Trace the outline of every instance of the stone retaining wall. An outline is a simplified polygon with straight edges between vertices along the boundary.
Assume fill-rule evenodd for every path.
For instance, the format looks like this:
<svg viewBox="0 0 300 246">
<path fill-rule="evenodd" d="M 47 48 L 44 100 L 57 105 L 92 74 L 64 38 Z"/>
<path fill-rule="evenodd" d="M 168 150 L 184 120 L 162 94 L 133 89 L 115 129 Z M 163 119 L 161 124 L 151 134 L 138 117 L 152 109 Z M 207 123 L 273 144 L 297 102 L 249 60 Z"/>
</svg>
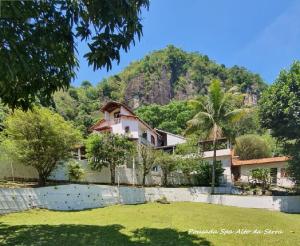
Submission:
<svg viewBox="0 0 300 246">
<path fill-rule="evenodd" d="M 166 197 L 168 201 L 175 202 L 185 201 L 196 202 L 201 202 L 232 206 L 250 208 L 261 208 L 287 212 L 300 213 L 300 196 L 251 196 L 229 195 L 235 191 L 228 187 L 218 187 L 216 192 L 221 193 L 229 193 L 220 195 L 209 195 L 210 188 L 206 187 L 174 188 L 145 188 L 121 187 L 102 185 L 82 185 L 72 184 L 70 185 L 63 185 L 37 188 L 0 189 L 0 214 L 26 210 L 34 208 L 43 208 L 53 210 L 79 210 L 103 207 L 116 204 L 137 204 L 154 201 L 163 197 Z"/>
</svg>

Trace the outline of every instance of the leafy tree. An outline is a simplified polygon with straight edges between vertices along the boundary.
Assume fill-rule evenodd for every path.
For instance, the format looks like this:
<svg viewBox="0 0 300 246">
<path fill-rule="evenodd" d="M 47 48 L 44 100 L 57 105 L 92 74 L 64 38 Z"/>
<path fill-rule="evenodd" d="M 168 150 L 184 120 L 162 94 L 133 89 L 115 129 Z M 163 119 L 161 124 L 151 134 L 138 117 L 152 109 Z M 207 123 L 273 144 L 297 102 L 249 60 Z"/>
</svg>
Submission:
<svg viewBox="0 0 300 246">
<path fill-rule="evenodd" d="M 188 184 L 192 184 L 192 176 L 199 170 L 199 166 L 202 164 L 203 160 L 199 155 L 191 155 L 189 156 L 183 156 L 177 157 L 176 164 L 177 165 L 176 167 L 177 169 L 182 171 L 183 175 L 184 174 L 188 181 Z"/>
<path fill-rule="evenodd" d="M 235 154 L 238 155 L 241 160 L 257 159 L 262 158 L 271 157 L 272 155 L 271 149 L 267 142 L 261 137 L 257 135 L 251 134 L 247 135 L 241 136 L 236 139 L 235 150 Z"/>
<path fill-rule="evenodd" d="M 231 140 L 234 141 L 236 137 L 237 137 L 248 134 L 256 134 L 261 135 L 265 133 L 267 129 L 262 128 L 260 124 L 258 113 L 258 109 L 257 107 L 253 107 L 248 109 L 248 113 L 243 115 L 239 120 L 239 121 L 234 124 L 227 126 L 226 133 L 227 131 L 229 136 L 230 135 Z"/>
<path fill-rule="evenodd" d="M 260 101 L 259 102 L 260 106 L 259 110 L 259 114 L 262 126 L 268 129 L 272 129 L 272 136 L 285 140 L 291 140 L 300 139 L 300 116 L 299 112 L 300 102 L 300 61 L 296 61 L 298 62 L 293 63 L 289 70 L 282 70 L 279 75 L 276 81 L 263 93 Z"/>
<path fill-rule="evenodd" d="M 189 108 L 186 101 L 173 101 L 168 104 L 163 106 L 155 104 L 150 105 L 141 107 L 136 110 L 136 114 L 142 119 L 152 126 L 152 127 L 157 128 L 171 132 L 175 134 L 181 134 L 186 127 L 186 122 L 193 117 L 194 111 Z"/>
<path fill-rule="evenodd" d="M 88 159 L 92 169 L 96 170 L 101 171 L 102 167 L 109 167 L 111 175 L 111 184 L 115 184 L 115 175 L 116 167 L 126 164 L 127 161 L 132 161 L 128 159 L 133 156 L 134 149 L 134 144 L 125 137 L 126 136 L 121 135 L 106 133 L 108 134 L 93 134 L 88 137 L 86 144 L 86 150 Z"/>
<path fill-rule="evenodd" d="M 285 153 L 291 156 L 290 160 L 288 162 L 288 173 L 289 175 L 299 188 L 300 180 L 300 164 L 299 166 L 300 158 L 300 151 L 299 153 L 300 145 L 300 141 L 296 141 L 296 142 L 285 143 L 284 145 L 284 149 Z"/>
<path fill-rule="evenodd" d="M 71 0 L 61 1 L 43 0 L 45 1 L 35 0 L 31 1 L 1 1 L 0 35 L 0 97 L 4 103 L 13 108 L 18 107 L 28 109 L 37 96 L 49 101 L 56 90 L 69 86 L 71 80 L 75 75 L 75 71 L 78 66 L 78 62 L 76 58 L 76 38 L 87 41 L 89 50 L 84 56 L 88 61 L 89 65 L 93 65 L 94 70 L 104 67 L 111 69 L 113 60 L 120 61 L 120 49 L 127 51 L 136 36 L 140 38 L 142 34 L 142 28 L 140 16 L 142 7 L 148 8 L 149 0 L 95 0 L 85 1 L 81 0 L 75 1 Z"/>
<path fill-rule="evenodd" d="M 267 188 L 270 183 L 270 169 L 264 168 L 259 168 L 251 170 L 251 177 L 257 181 L 261 183 L 263 191 Z"/>
<path fill-rule="evenodd" d="M 145 186 L 146 177 L 150 172 L 153 167 L 154 167 L 155 163 L 157 157 L 159 152 L 150 146 L 140 145 L 139 145 L 140 163 L 143 175 L 142 185 Z"/>
<path fill-rule="evenodd" d="M 178 155 L 190 155 L 199 154 L 200 151 L 198 141 L 199 140 L 198 136 L 193 136 L 189 138 L 186 139 L 188 140 L 184 143 L 183 143 L 176 145 L 175 153 Z"/>
<path fill-rule="evenodd" d="M 0 132 L 4 129 L 4 125 L 3 124 L 6 118 L 9 114 L 9 109 L 6 105 L 5 107 L 1 102 L 0 105 Z"/>
<path fill-rule="evenodd" d="M 86 89 L 92 86 L 92 85 L 89 81 L 85 80 L 86 81 L 82 81 L 81 86 L 82 87 Z"/>
<path fill-rule="evenodd" d="M 270 133 L 266 133 L 260 136 L 264 140 L 271 151 L 271 156 L 283 156 L 285 154 L 284 145 L 281 141 L 271 136 Z"/>
<path fill-rule="evenodd" d="M 99 113 L 100 103 L 97 89 L 92 86 L 82 86 L 77 88 L 72 87 L 66 91 L 61 90 L 56 92 L 53 97 L 54 99 L 54 107 L 56 111 L 60 114 L 67 120 L 73 121 L 75 126 L 86 136 L 87 136 L 89 132 L 89 128 L 101 117 L 101 113 Z"/>
<path fill-rule="evenodd" d="M 168 177 L 172 171 L 175 171 L 177 167 L 177 161 L 175 156 L 162 151 L 160 151 L 155 161 L 157 166 L 158 165 L 159 165 L 161 169 L 163 174 L 163 178 L 162 182 L 163 186 L 167 186 L 168 184 Z"/>
<path fill-rule="evenodd" d="M 211 185 L 212 181 L 212 169 L 213 167 L 209 162 L 205 161 L 201 161 L 197 167 L 195 176 L 197 181 L 197 184 L 200 186 L 207 186 Z M 220 178 L 223 174 L 224 170 L 222 167 L 222 163 L 219 161 L 217 161 L 215 167 L 215 173 L 214 182 L 217 187 L 219 184 Z"/>
<path fill-rule="evenodd" d="M 284 143 L 284 151 L 293 158 L 289 161 L 290 167 L 290 173 L 297 182 L 300 182 L 300 157 L 296 150 L 300 145 L 300 116 L 299 112 L 300 106 L 300 61 L 295 61 L 288 70 L 282 70 L 274 83 L 263 93 L 260 102 L 259 115 L 262 126 L 268 129 L 272 129 L 270 134 Z"/>
<path fill-rule="evenodd" d="M 236 108 L 239 96 L 234 94 L 230 91 L 224 92 L 221 86 L 221 82 L 217 80 L 213 80 L 210 85 L 208 95 L 203 97 L 199 97 L 198 100 L 191 100 L 190 105 L 196 110 L 196 114 L 192 120 L 188 121 L 187 133 L 201 130 L 201 131 L 206 133 L 206 139 L 211 139 L 213 143 L 213 156 L 212 173 L 211 192 L 214 193 L 215 181 L 215 171 L 217 162 L 216 157 L 217 144 L 217 140 L 225 135 L 226 137 L 226 132 L 224 131 L 229 124 L 237 121 L 245 112 L 245 110 Z"/>
<path fill-rule="evenodd" d="M 70 160 L 67 165 L 68 171 L 69 179 L 73 181 L 77 181 L 81 180 L 84 175 L 85 171 L 84 170 L 81 166 L 79 162 L 75 160 Z"/>
<path fill-rule="evenodd" d="M 17 109 L 12 115 L 8 116 L 4 123 L 5 129 L 4 133 L 7 137 L 6 141 L 9 141 L 15 150 L 15 158 L 25 165 L 31 166 L 35 168 L 39 175 L 39 185 L 44 186 L 48 177 L 61 161 L 66 160 L 70 155 L 72 147 L 79 142 L 81 138 L 79 132 L 74 129 L 73 125 L 67 122 L 59 115 L 45 108 L 34 107 L 32 111 L 24 112 Z"/>
</svg>

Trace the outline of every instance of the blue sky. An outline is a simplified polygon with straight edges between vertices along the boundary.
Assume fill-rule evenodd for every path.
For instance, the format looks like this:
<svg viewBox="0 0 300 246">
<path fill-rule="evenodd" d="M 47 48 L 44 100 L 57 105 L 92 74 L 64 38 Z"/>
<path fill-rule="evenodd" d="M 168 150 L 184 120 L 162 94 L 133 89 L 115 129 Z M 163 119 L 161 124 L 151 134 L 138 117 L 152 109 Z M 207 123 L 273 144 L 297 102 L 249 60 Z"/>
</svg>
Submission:
<svg viewBox="0 0 300 246">
<path fill-rule="evenodd" d="M 182 0 L 152 0 L 149 11 L 142 11 L 142 21 L 144 34 L 140 41 L 134 46 L 132 45 L 128 53 L 122 52 L 120 65 L 114 63 L 112 70 L 108 72 L 104 69 L 95 71 L 89 66 L 83 57 L 88 48 L 85 43 L 78 42 L 80 67 L 73 85 L 79 85 L 84 79 L 96 84 L 104 78 L 122 71 L 130 62 L 140 59 L 151 51 L 160 49 L 172 44 L 187 51 L 197 51 L 208 56 L 212 59 L 227 66 L 239 65 L 244 66 L 250 70 L 260 74 L 266 82 L 272 83 L 282 68 L 288 68 L 293 61 L 300 58 L 300 1 L 295 0 Z"/>
</svg>

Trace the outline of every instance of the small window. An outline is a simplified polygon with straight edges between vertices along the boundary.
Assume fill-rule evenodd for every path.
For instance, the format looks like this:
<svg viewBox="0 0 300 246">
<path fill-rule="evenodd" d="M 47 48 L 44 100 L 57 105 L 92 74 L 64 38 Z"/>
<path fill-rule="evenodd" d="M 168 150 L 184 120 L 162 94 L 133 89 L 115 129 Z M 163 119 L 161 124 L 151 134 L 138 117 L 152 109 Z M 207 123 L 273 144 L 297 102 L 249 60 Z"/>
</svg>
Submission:
<svg viewBox="0 0 300 246">
<path fill-rule="evenodd" d="M 147 139 L 147 132 L 143 132 L 142 134 L 142 138 Z"/>
<path fill-rule="evenodd" d="M 125 128 L 125 133 L 130 133 L 130 128 L 131 127 L 127 126 Z"/>
<path fill-rule="evenodd" d="M 271 183 L 271 184 L 275 184 L 276 186 L 277 182 L 277 168 L 270 168 Z"/>
<path fill-rule="evenodd" d="M 119 118 L 120 116 L 120 111 L 114 113 L 114 118 Z"/>
<path fill-rule="evenodd" d="M 155 138 L 152 134 L 151 136 L 151 142 L 154 146 L 155 144 Z"/>
</svg>

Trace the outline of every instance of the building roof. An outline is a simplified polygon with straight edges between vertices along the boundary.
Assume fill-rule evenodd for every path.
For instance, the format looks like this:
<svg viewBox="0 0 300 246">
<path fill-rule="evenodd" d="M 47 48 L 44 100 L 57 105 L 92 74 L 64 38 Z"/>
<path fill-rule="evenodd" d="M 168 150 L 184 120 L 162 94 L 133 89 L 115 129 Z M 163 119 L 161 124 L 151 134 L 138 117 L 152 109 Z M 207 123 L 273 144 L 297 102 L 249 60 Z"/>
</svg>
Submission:
<svg viewBox="0 0 300 246">
<path fill-rule="evenodd" d="M 132 114 L 135 115 L 135 113 L 126 105 L 122 103 L 115 101 L 111 101 L 107 102 L 100 110 L 103 112 L 106 111 L 111 112 L 115 109 L 122 106 L 123 107 L 127 110 Z"/>
<path fill-rule="evenodd" d="M 136 115 L 133 111 L 132 109 L 131 109 L 126 105 L 122 103 L 115 101 L 110 101 L 106 103 L 100 110 L 103 112 L 108 111 L 106 112 L 111 112 L 117 108 L 122 107 L 123 107 L 133 115 L 125 115 L 123 114 L 119 116 L 124 117 L 125 117 L 137 119 L 139 121 L 144 125 L 150 130 L 154 132 L 155 134 L 159 136 L 158 132 L 150 126 L 144 121 L 137 116 Z M 95 130 L 100 129 L 98 127 L 105 122 L 105 119 L 101 119 L 101 120 L 91 127 L 90 126 L 90 130 Z M 101 127 L 100 127 L 101 129 L 103 128 Z"/>
<path fill-rule="evenodd" d="M 289 160 L 289 157 L 283 156 L 279 157 L 263 158 L 258 159 L 246 160 L 240 160 L 236 158 L 238 157 L 233 157 L 232 160 L 232 166 L 252 165 L 263 164 L 269 164 L 276 163 L 285 162 Z"/>
<path fill-rule="evenodd" d="M 177 137 L 185 140 L 186 138 L 180 135 L 175 134 L 162 130 L 155 128 L 156 131 L 160 133 L 160 132 L 163 133 Z"/>
</svg>

